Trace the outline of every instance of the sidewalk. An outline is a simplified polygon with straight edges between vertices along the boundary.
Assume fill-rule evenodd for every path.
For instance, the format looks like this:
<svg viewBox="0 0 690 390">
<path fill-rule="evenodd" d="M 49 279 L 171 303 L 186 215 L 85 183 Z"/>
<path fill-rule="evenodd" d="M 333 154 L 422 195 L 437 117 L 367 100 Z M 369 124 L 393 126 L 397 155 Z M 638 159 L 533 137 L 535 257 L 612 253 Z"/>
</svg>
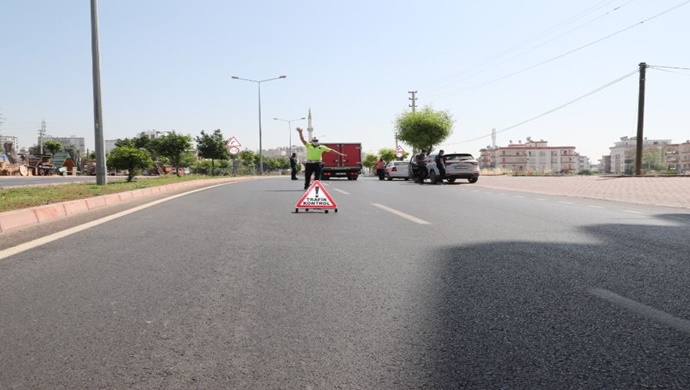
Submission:
<svg viewBox="0 0 690 390">
<path fill-rule="evenodd" d="M 690 209 L 690 177 L 625 177 L 603 176 L 534 176 L 481 176 L 473 186 L 556 195 L 608 200 L 632 203 Z"/>
</svg>

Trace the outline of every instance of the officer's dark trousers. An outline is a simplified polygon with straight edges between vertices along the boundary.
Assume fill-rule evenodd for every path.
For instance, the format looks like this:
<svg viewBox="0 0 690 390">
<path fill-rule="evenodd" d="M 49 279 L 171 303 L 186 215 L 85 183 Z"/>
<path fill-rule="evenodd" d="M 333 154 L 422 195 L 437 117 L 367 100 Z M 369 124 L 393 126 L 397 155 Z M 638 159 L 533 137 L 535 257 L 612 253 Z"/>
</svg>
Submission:
<svg viewBox="0 0 690 390">
<path fill-rule="evenodd" d="M 306 162 L 305 165 L 305 182 L 304 189 L 306 190 L 310 184 L 312 174 L 314 174 L 315 180 L 320 180 L 322 168 L 322 163 L 312 162 Z"/>
</svg>

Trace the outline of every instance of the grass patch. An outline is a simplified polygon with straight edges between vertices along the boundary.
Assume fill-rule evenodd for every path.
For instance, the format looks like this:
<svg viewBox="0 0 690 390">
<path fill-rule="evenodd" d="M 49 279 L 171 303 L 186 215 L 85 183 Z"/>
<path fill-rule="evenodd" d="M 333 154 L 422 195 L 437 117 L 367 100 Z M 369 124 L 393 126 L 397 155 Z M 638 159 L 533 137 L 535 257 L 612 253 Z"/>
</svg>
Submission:
<svg viewBox="0 0 690 390">
<path fill-rule="evenodd" d="M 185 175 L 180 177 L 172 176 L 166 176 L 151 178 L 138 178 L 129 183 L 122 179 L 109 180 L 105 186 L 101 186 L 90 183 L 73 183 L 0 189 L 0 212 L 4 212 L 56 203 L 93 197 L 110 194 L 182 182 L 215 178 L 210 176 L 194 175 Z"/>
</svg>

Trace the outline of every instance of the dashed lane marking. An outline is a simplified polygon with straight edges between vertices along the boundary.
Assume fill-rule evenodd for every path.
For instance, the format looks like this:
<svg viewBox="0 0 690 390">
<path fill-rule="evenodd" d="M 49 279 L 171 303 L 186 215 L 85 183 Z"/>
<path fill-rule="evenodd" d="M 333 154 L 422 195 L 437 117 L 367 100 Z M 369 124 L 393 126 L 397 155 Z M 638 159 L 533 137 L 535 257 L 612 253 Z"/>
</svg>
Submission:
<svg viewBox="0 0 690 390">
<path fill-rule="evenodd" d="M 373 206 L 377 207 L 396 215 L 411 221 L 419 224 L 426 225 L 431 224 L 430 222 L 420 219 L 405 213 L 388 207 L 377 203 L 372 203 Z"/>
<path fill-rule="evenodd" d="M 334 188 L 334 191 L 337 191 L 341 193 L 346 195 L 350 195 L 350 193 L 340 189 Z"/>
<path fill-rule="evenodd" d="M 675 317 L 667 313 L 633 300 L 623 297 L 605 289 L 596 288 L 592 288 L 587 291 L 591 294 L 608 301 L 618 306 L 663 324 L 679 331 L 690 334 L 690 321 Z"/>
</svg>

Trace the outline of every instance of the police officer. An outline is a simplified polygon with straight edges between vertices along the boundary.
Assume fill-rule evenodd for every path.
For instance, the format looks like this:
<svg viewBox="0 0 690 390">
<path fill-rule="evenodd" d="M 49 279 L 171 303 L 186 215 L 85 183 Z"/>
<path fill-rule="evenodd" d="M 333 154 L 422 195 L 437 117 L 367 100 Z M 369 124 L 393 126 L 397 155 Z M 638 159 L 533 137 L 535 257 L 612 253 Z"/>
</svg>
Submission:
<svg viewBox="0 0 690 390">
<path fill-rule="evenodd" d="M 298 162 L 296 153 L 293 152 L 290 158 L 291 174 L 291 179 L 294 180 L 298 180 L 297 176 L 296 175 L 298 170 L 297 167 Z"/>
<path fill-rule="evenodd" d="M 315 180 L 319 180 L 321 176 L 322 164 L 322 154 L 326 152 L 333 152 L 342 156 L 347 156 L 344 154 L 319 144 L 318 138 L 314 137 L 310 142 L 306 141 L 303 135 L 303 131 L 300 127 L 296 129 L 299 134 L 301 142 L 305 145 L 307 157 L 305 164 L 305 180 L 304 189 L 307 190 L 310 184 L 311 176 L 314 173 Z"/>
</svg>

